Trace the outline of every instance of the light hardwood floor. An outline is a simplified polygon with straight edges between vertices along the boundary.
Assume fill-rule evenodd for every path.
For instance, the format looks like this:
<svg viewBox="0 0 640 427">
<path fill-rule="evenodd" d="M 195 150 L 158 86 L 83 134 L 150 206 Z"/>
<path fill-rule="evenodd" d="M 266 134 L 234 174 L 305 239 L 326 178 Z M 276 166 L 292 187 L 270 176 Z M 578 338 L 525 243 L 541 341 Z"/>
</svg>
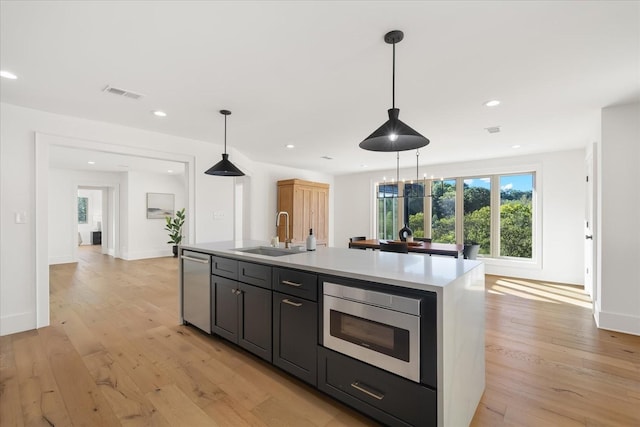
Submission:
<svg viewBox="0 0 640 427">
<path fill-rule="evenodd" d="M 355 426 L 376 425 L 372 421 L 223 340 L 200 333 L 193 328 L 177 325 L 178 259 L 164 258 L 127 262 L 99 254 L 96 247 L 82 247 L 80 263 L 51 266 L 51 326 L 0 338 L 0 426 L 246 426 Z M 473 421 L 473 426 L 640 426 L 640 337 L 600 330 L 594 326 L 588 299 L 578 287 L 487 275 L 486 324 L 486 389 Z"/>
</svg>

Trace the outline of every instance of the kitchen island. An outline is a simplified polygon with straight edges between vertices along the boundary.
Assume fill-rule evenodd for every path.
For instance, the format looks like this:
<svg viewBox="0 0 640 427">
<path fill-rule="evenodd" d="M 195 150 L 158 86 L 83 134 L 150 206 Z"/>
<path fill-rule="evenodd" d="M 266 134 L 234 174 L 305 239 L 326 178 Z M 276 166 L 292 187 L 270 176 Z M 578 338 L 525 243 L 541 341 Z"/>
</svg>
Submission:
<svg viewBox="0 0 640 427">
<path fill-rule="evenodd" d="M 229 340 L 349 405 L 386 424 L 393 425 L 460 426 L 469 424 L 484 390 L 484 267 L 481 262 L 418 254 L 401 254 L 340 248 L 320 248 L 313 252 L 245 250 L 265 246 L 265 242 L 246 241 L 181 245 L 180 304 L 181 321 Z M 366 316 L 345 314 L 328 306 L 334 299 L 351 304 L 360 298 L 372 301 L 372 321 L 359 329 L 357 340 L 347 335 L 341 347 L 333 345 L 334 336 L 357 329 Z M 382 310 L 388 302 L 416 305 L 418 312 L 402 316 L 417 323 L 418 336 L 414 342 L 410 326 L 405 331 L 384 320 L 387 312 L 397 314 L 396 309 Z M 334 320 L 342 325 L 334 335 Z M 361 343 L 368 333 L 371 341 Z M 374 353 L 381 357 L 368 359 Z"/>
</svg>

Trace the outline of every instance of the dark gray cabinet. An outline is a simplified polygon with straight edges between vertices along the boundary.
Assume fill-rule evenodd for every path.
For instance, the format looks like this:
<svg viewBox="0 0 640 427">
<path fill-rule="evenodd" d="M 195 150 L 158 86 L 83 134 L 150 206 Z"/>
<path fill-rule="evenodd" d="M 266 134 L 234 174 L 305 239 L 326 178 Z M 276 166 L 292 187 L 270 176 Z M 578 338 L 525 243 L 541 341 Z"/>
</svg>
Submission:
<svg viewBox="0 0 640 427">
<path fill-rule="evenodd" d="M 417 383 L 410 381 L 323 347 L 318 346 L 318 388 L 326 393 L 389 426 L 437 426 L 437 396 L 436 391 Z"/>
<path fill-rule="evenodd" d="M 237 343 L 238 339 L 238 285 L 237 281 L 217 276 L 212 276 L 212 289 L 213 293 L 212 316 L 212 332 L 230 341 Z"/>
<path fill-rule="evenodd" d="M 271 267 L 262 265 L 235 261 L 213 256 L 214 260 L 212 268 L 211 284 L 212 288 L 212 308 L 211 312 L 212 324 L 212 332 L 242 347 L 268 361 L 272 361 L 272 330 L 271 326 L 272 312 L 271 290 L 234 280 L 228 277 L 234 277 L 264 286 L 271 286 Z M 216 276 L 216 273 L 221 273 L 227 277 Z"/>
<path fill-rule="evenodd" d="M 274 268 L 273 317 L 273 363 L 277 366 L 303 380 L 315 386 L 317 382 L 318 311 L 317 296 L 317 276 L 314 274 L 281 268 Z"/>
</svg>

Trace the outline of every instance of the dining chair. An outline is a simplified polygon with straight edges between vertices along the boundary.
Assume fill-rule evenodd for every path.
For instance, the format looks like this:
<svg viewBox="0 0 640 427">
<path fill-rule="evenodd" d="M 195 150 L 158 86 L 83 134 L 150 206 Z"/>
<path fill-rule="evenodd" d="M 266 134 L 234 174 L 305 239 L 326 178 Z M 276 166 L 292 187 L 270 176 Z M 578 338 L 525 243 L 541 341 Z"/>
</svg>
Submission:
<svg viewBox="0 0 640 427">
<path fill-rule="evenodd" d="M 352 248 L 351 243 L 353 242 L 366 240 L 366 237 L 364 236 L 357 236 L 349 238 L 349 248 Z M 366 248 L 362 248 L 358 247 L 355 249 L 359 249 L 366 250 Z"/>
<path fill-rule="evenodd" d="M 380 252 L 385 252 L 408 253 L 408 244 L 405 242 L 380 242 Z"/>
<path fill-rule="evenodd" d="M 469 242 L 464 244 L 463 253 L 463 255 L 464 259 L 468 259 L 473 260 L 477 259 L 477 256 L 479 251 L 480 245 L 474 242 Z"/>
<path fill-rule="evenodd" d="M 421 237 L 414 237 L 413 240 L 415 241 L 419 241 L 424 242 L 431 243 L 432 239 L 431 238 Z"/>
</svg>

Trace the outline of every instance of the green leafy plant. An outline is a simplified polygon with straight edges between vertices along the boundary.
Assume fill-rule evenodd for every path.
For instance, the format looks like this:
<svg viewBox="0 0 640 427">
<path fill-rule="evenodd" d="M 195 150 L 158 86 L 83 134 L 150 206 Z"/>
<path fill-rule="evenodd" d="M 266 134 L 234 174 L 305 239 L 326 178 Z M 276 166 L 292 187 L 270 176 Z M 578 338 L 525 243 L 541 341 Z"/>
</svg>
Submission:
<svg viewBox="0 0 640 427">
<path fill-rule="evenodd" d="M 165 217 L 166 223 L 165 230 L 169 232 L 169 236 L 170 240 L 166 243 L 170 243 L 174 245 L 179 245 L 183 237 L 181 232 L 185 221 L 185 207 L 180 210 L 176 211 L 175 217 Z"/>
</svg>

